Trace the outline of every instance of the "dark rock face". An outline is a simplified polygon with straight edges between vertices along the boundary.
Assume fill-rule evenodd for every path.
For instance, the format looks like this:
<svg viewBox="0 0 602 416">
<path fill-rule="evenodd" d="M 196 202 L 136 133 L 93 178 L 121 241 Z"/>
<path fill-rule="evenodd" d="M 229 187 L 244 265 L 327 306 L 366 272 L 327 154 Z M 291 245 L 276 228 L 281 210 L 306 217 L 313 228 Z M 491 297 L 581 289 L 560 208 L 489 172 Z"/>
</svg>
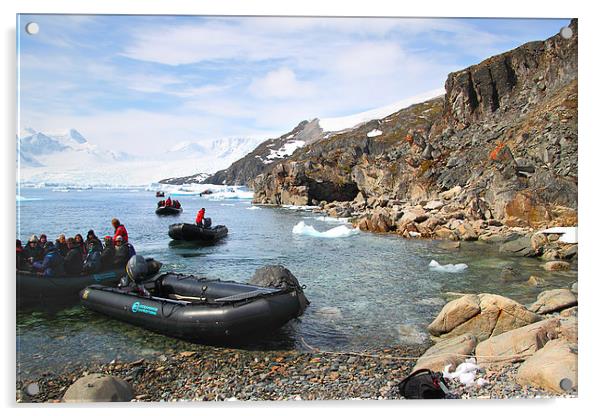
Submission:
<svg viewBox="0 0 602 416">
<path fill-rule="evenodd" d="M 445 96 L 406 108 L 381 120 L 375 120 L 346 131 L 328 135 L 306 146 L 299 152 L 273 166 L 268 166 L 251 182 L 257 203 L 306 204 L 324 201 L 350 201 L 356 189 L 368 200 L 372 198 L 401 201 L 410 204 L 436 199 L 446 191 L 460 187 L 449 202 L 469 220 L 500 221 L 508 226 L 575 225 L 577 220 L 577 22 L 573 20 L 570 24 L 574 34 L 570 40 L 556 35 L 544 41 L 531 42 L 448 76 Z M 368 206 L 360 213 L 367 229 L 400 228 L 377 219 L 379 224 L 368 225 L 373 207 Z M 367 133 L 375 129 L 383 133 L 376 137 L 368 137 Z M 413 225 L 404 223 L 401 228 L 416 232 Z M 443 230 L 438 234 L 449 235 L 449 230 Z"/>
</svg>

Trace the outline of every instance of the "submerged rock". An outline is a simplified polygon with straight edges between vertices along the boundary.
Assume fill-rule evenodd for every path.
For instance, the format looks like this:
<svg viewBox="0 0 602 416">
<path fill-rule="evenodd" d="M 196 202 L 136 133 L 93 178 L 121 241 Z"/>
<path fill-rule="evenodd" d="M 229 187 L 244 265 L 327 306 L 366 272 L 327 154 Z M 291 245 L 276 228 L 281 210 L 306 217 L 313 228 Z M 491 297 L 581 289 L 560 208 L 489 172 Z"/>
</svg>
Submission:
<svg viewBox="0 0 602 416">
<path fill-rule="evenodd" d="M 545 263 L 542 267 L 547 271 L 562 271 L 569 270 L 570 268 L 570 263 L 563 261 L 550 261 Z"/>
</svg>

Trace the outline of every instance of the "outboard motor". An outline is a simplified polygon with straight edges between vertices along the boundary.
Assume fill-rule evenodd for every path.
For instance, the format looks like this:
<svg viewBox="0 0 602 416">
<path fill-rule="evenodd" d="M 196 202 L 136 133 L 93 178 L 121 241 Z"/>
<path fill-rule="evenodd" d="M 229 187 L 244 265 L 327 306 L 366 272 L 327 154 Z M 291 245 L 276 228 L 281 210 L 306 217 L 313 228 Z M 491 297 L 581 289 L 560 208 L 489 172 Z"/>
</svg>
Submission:
<svg viewBox="0 0 602 416">
<path fill-rule="evenodd" d="M 142 255 L 136 255 L 131 257 L 126 266 L 126 270 L 127 276 L 122 279 L 120 283 L 120 287 L 133 286 L 144 296 L 150 296 L 150 294 L 143 284 L 149 273 L 148 264 Z"/>
<path fill-rule="evenodd" d="M 290 270 L 280 265 L 272 265 L 258 268 L 248 283 L 258 286 L 276 288 L 291 288 L 295 289 L 299 303 L 299 307 L 298 316 L 302 315 L 305 310 L 310 303 L 304 293 L 304 288 Z"/>
<path fill-rule="evenodd" d="M 203 228 L 211 228 L 212 222 L 211 218 L 208 217 L 203 219 Z"/>
</svg>

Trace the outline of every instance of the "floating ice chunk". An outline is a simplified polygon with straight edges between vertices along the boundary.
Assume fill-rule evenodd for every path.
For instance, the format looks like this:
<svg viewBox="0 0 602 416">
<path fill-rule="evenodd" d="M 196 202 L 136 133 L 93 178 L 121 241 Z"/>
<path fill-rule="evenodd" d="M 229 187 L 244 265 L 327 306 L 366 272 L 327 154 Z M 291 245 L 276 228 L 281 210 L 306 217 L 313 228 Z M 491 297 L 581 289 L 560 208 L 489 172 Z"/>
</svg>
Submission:
<svg viewBox="0 0 602 416">
<path fill-rule="evenodd" d="M 409 231 L 409 233 L 410 237 L 414 238 L 422 236 L 420 232 Z"/>
<path fill-rule="evenodd" d="M 222 203 L 222 204 L 219 205 L 221 206 L 235 206 L 235 204 L 226 203 Z"/>
<path fill-rule="evenodd" d="M 251 206 L 246 208 L 248 210 L 260 210 L 261 208 L 257 206 Z"/>
<path fill-rule="evenodd" d="M 565 243 L 574 244 L 578 244 L 577 231 L 578 227 L 555 227 L 547 229 L 537 232 L 544 234 L 562 234 L 558 240 Z"/>
<path fill-rule="evenodd" d="M 324 216 L 319 216 L 315 217 L 303 217 L 306 219 L 312 219 L 317 221 L 326 222 L 341 223 L 345 224 L 349 222 L 349 218 L 340 218 Z"/>
<path fill-rule="evenodd" d="M 468 268 L 468 265 L 464 264 L 465 263 L 454 264 L 440 265 L 437 261 L 433 260 L 429 263 L 429 269 L 440 272 L 457 273 L 462 272 Z"/>
<path fill-rule="evenodd" d="M 25 197 L 20 195 L 16 195 L 16 201 L 21 202 L 32 201 L 36 201 L 41 200 L 41 198 L 31 197 Z"/>
<path fill-rule="evenodd" d="M 381 131 L 377 129 L 374 129 L 367 133 L 367 137 L 376 137 L 382 135 L 382 131 Z"/>
<path fill-rule="evenodd" d="M 347 237 L 359 233 L 359 230 L 342 225 L 323 232 L 318 231 L 312 226 L 306 225 L 303 220 L 298 223 L 294 226 L 292 231 L 294 235 L 295 234 L 303 235 L 312 237 L 325 238 L 332 238 Z"/>
</svg>

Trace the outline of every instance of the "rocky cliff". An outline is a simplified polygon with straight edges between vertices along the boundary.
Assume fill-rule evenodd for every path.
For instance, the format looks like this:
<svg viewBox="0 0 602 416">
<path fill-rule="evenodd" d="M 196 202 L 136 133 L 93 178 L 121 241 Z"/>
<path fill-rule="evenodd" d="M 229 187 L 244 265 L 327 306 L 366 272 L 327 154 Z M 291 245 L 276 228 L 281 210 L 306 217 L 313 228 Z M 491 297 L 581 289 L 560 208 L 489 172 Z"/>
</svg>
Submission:
<svg viewBox="0 0 602 416">
<path fill-rule="evenodd" d="M 290 157 L 265 169 L 252 182 L 256 203 L 327 205 L 333 215 L 356 217 L 362 228 L 378 231 L 396 231 L 407 236 L 409 230 L 423 235 L 444 237 L 453 227 L 448 221 L 454 219 L 496 223 L 500 221 L 510 226 L 572 225 L 576 223 L 577 193 L 577 20 L 570 22 L 574 34 L 569 40 L 557 35 L 543 41 L 531 42 L 448 76 L 445 96 L 410 107 L 384 118 L 315 141 Z M 414 211 L 420 219 L 430 201 L 431 208 L 426 216 L 431 222 L 427 228 L 403 215 Z"/>
</svg>

